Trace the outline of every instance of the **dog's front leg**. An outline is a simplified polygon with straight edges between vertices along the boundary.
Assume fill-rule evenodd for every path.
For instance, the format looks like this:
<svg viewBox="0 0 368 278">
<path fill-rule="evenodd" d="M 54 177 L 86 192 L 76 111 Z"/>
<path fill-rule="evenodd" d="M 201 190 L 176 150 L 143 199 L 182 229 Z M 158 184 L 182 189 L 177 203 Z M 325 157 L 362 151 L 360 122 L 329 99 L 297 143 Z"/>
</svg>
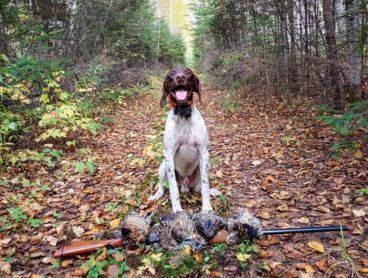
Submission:
<svg viewBox="0 0 368 278">
<path fill-rule="evenodd" d="M 166 173 L 169 184 L 170 198 L 172 206 L 172 211 L 175 213 L 183 210 L 180 203 L 178 186 L 177 183 L 175 174 L 174 159 L 174 152 L 171 150 L 166 149 L 165 154 Z"/>
<path fill-rule="evenodd" d="M 199 161 L 201 180 L 201 186 L 202 206 L 202 212 L 204 213 L 209 212 L 213 210 L 210 201 L 210 197 L 209 180 L 208 176 L 209 170 L 209 156 L 207 148 L 204 147 L 200 149 L 200 157 Z"/>
</svg>

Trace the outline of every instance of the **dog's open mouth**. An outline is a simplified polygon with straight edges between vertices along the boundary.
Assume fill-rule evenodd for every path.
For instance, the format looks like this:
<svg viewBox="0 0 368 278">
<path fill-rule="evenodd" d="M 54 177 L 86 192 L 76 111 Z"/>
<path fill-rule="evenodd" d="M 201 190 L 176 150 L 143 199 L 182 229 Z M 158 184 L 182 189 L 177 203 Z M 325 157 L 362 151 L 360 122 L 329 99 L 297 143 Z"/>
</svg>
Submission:
<svg viewBox="0 0 368 278">
<path fill-rule="evenodd" d="M 174 93 L 174 95 L 177 101 L 181 102 L 185 102 L 187 100 L 189 96 L 189 92 L 187 88 L 183 86 L 180 86 L 176 88 L 173 93 Z"/>
</svg>

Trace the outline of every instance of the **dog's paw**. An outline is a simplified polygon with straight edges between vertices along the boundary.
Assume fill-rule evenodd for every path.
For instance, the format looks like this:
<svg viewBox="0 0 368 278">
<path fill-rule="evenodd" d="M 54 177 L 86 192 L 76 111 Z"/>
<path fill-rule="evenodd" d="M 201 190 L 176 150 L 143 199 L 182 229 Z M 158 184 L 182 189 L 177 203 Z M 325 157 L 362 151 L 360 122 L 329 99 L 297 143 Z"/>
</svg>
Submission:
<svg viewBox="0 0 368 278">
<path fill-rule="evenodd" d="M 212 187 L 209 191 L 210 196 L 215 197 L 220 196 L 223 194 L 218 190 L 213 188 Z"/>
<path fill-rule="evenodd" d="M 208 206 L 204 207 L 206 206 L 202 206 L 202 212 L 201 210 L 202 214 L 212 213 L 213 211 L 212 207 L 211 206 L 207 207 Z"/>
<path fill-rule="evenodd" d="M 179 206 L 173 206 L 172 211 L 174 212 L 172 213 L 177 213 L 183 211 L 182 207 L 180 206 L 182 205 L 177 205 Z"/>
</svg>

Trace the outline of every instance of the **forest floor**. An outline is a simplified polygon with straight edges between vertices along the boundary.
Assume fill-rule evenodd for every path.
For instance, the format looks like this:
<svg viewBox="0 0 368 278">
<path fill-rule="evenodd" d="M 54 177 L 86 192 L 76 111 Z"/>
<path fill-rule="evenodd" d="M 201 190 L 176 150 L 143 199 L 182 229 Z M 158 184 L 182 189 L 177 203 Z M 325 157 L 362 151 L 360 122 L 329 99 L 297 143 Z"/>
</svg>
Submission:
<svg viewBox="0 0 368 278">
<path fill-rule="evenodd" d="M 214 209 L 224 215 L 232 215 L 238 207 L 246 208 L 260 219 L 264 228 L 281 228 L 317 225 L 347 225 L 351 229 L 342 235 L 337 232 L 328 233 L 270 236 L 232 247 L 221 245 L 210 247 L 200 253 L 191 253 L 192 258 L 174 271 L 168 254 L 141 248 L 134 251 L 119 249 L 116 253 L 102 250 L 98 254 L 54 260 L 53 254 L 58 247 L 76 238 L 90 238 L 97 233 L 118 228 L 122 217 L 130 210 L 168 212 L 170 208 L 167 191 L 163 200 L 153 203 L 148 202 L 147 197 L 156 190 L 158 163 L 162 155 L 162 136 L 167 109 L 163 110 L 158 106 L 159 90 L 147 90 L 125 100 L 108 115 L 113 121 L 96 137 L 81 136 L 79 149 L 65 151 L 61 162 L 52 170 L 33 164 L 12 170 L 2 177 L 7 182 L 0 187 L 0 220 L 4 224 L 0 234 L 0 273 L 15 277 L 73 277 L 86 275 L 90 277 L 107 276 L 119 271 L 131 277 L 154 276 L 168 276 L 183 273 L 189 276 L 232 277 L 368 277 L 368 196 L 358 196 L 357 189 L 366 188 L 368 183 L 367 147 L 360 144 L 355 151 L 335 155 L 331 147 L 337 138 L 334 132 L 316 118 L 317 112 L 311 105 L 291 107 L 272 97 L 252 96 L 239 99 L 226 92 L 205 87 L 203 94 L 203 105 L 198 105 L 208 128 L 210 143 L 209 151 L 212 165 L 210 184 L 222 192 L 223 196 L 213 200 Z M 77 171 L 74 166 L 82 153 L 91 153 L 97 167 L 93 174 Z M 180 196 L 185 209 L 200 210 L 200 194 L 186 194 Z M 38 226 L 36 219 L 42 219 Z"/>
</svg>

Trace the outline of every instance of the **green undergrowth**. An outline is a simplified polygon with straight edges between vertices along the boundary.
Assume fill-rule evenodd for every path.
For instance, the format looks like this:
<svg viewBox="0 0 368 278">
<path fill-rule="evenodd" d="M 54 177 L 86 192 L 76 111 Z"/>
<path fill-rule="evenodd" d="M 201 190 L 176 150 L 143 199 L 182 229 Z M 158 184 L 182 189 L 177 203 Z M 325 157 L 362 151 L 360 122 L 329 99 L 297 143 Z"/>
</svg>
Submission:
<svg viewBox="0 0 368 278">
<path fill-rule="evenodd" d="M 331 126 L 334 130 L 338 136 L 337 141 L 333 143 L 332 148 L 337 153 L 342 150 L 346 150 L 355 151 L 358 145 L 363 142 L 367 143 L 368 138 L 366 134 L 367 134 L 368 122 L 368 100 L 351 103 L 349 103 L 344 111 L 337 111 L 329 107 L 321 104 L 318 108 L 321 114 L 319 117 L 323 122 Z"/>
<path fill-rule="evenodd" d="M 143 85 L 130 88 L 125 88 L 118 85 L 107 87 L 102 87 L 108 66 L 92 65 L 79 80 L 75 87 L 75 91 L 67 91 L 64 85 L 70 73 L 62 70 L 60 65 L 51 63 L 44 63 L 34 59 L 21 59 L 11 63 L 5 55 L 1 55 L 0 60 L 5 66 L 0 69 L 0 95 L 3 104 L 0 108 L 0 169 L 3 173 L 7 167 L 12 166 L 20 167 L 28 162 L 41 164 L 52 169 L 62 158 L 65 152 L 73 151 L 84 147 L 80 140 L 82 134 L 89 136 L 95 136 L 100 132 L 104 132 L 103 125 L 109 124 L 114 121 L 109 115 L 108 111 L 117 106 L 126 107 L 126 99 L 142 92 L 156 88 L 157 82 L 154 76 L 147 77 Z M 80 160 L 76 162 L 75 168 L 80 172 L 88 171 L 91 175 L 96 169 L 92 153 L 80 153 Z"/>
<path fill-rule="evenodd" d="M 82 265 L 81 269 L 86 275 L 86 277 L 101 277 L 113 264 L 119 271 L 119 277 L 128 277 L 134 274 L 139 277 L 156 275 L 160 277 L 188 277 L 217 274 L 221 273 L 224 269 L 224 262 L 227 256 L 231 256 L 236 259 L 232 262 L 234 266 L 245 271 L 248 267 L 249 260 L 256 254 L 257 250 L 256 246 L 250 241 L 246 240 L 237 246 L 231 247 L 224 243 L 211 245 L 200 251 L 194 251 L 189 246 L 185 246 L 180 250 L 176 251 L 154 250 L 146 246 L 142 246 L 145 250 L 142 255 L 137 255 L 136 259 L 126 257 L 126 251 L 124 248 L 110 249 L 100 249 L 86 262 Z M 117 261 L 118 257 L 125 257 L 125 260 Z"/>
</svg>

